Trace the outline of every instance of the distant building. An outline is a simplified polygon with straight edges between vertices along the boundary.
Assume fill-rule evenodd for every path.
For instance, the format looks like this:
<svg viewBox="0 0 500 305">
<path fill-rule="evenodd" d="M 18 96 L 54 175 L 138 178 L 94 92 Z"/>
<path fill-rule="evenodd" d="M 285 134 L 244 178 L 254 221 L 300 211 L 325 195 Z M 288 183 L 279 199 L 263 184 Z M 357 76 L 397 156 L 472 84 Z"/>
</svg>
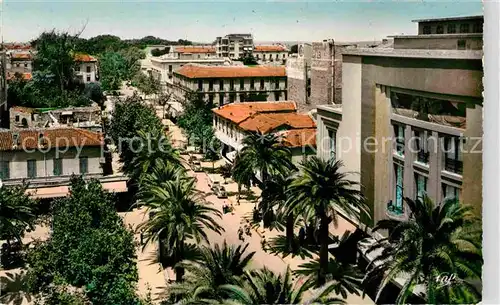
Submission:
<svg viewBox="0 0 500 305">
<path fill-rule="evenodd" d="M 172 46 L 171 51 L 174 55 L 180 59 L 197 59 L 210 58 L 217 57 L 216 52 L 216 48 L 213 46 Z"/>
<path fill-rule="evenodd" d="M 284 67 L 258 66 L 254 67 L 242 66 L 213 66 L 187 65 L 172 73 L 174 76 L 173 83 L 170 87 L 176 98 L 180 100 L 184 99 L 187 93 L 194 93 L 198 94 L 202 97 L 221 106 L 228 103 L 250 101 L 280 101 L 287 100 L 287 95 L 286 90 L 287 86 L 286 77 L 286 72 Z"/>
<path fill-rule="evenodd" d="M 243 149 L 242 140 L 249 132 L 260 132 L 264 134 L 273 133 L 283 137 L 284 144 L 292 150 L 292 158 L 295 163 L 298 163 L 311 155 L 315 155 L 316 137 L 316 126 L 310 115 L 297 113 L 297 108 L 294 102 L 285 101 L 281 102 L 250 102 L 230 104 L 213 109 L 213 124 L 216 137 L 223 143 L 222 154 L 228 161 L 232 162 L 236 151 Z"/>
<path fill-rule="evenodd" d="M 85 54 L 76 54 L 74 57 L 75 63 L 76 61 L 75 73 L 80 80 L 84 83 L 96 82 L 98 73 L 97 64 L 97 59 L 91 55 Z"/>
<path fill-rule="evenodd" d="M 53 109 L 40 109 L 15 106 L 9 109 L 10 115 L 10 129 L 15 130 L 19 129 L 34 128 L 59 127 L 70 127 L 83 128 L 95 131 L 101 131 L 102 129 L 101 110 L 99 106 L 91 107 L 76 107 Z"/>
<path fill-rule="evenodd" d="M 216 53 L 218 57 L 227 57 L 233 60 L 238 59 L 243 57 L 247 54 L 252 54 L 254 47 L 253 38 L 252 34 L 230 34 L 223 37 L 217 37 L 215 43 Z"/>
<path fill-rule="evenodd" d="M 7 62 L 7 72 L 9 75 L 13 75 L 17 73 L 23 74 L 32 72 L 32 65 L 33 57 L 30 52 L 13 52 L 8 55 Z"/>
<path fill-rule="evenodd" d="M 256 45 L 253 51 L 253 55 L 257 61 L 262 62 L 278 62 L 284 64 L 288 56 L 288 51 L 285 46 L 277 45 Z"/>
<path fill-rule="evenodd" d="M 326 104 L 342 104 L 342 51 L 355 46 L 348 44 L 335 44 L 333 40 L 325 40 L 322 42 L 315 42 L 311 44 L 300 44 L 298 47 L 298 54 L 287 59 L 286 65 L 288 80 L 288 95 L 290 99 L 297 102 L 300 111 L 309 111 L 315 109 L 317 105 Z"/>
<path fill-rule="evenodd" d="M 14 131 L 0 131 L 0 179 L 4 185 L 17 185 L 27 182 L 29 191 L 32 196 L 40 198 L 50 198 L 67 196 L 69 181 L 72 175 L 83 175 L 84 179 L 95 178 L 100 180 L 104 189 L 115 192 L 123 192 L 127 191 L 126 182 L 127 178 L 123 176 L 103 176 L 104 158 L 101 157 L 103 141 L 102 134 L 75 128 L 51 128 L 47 129 L 30 129 Z"/>
<path fill-rule="evenodd" d="M 418 23 L 418 35 L 409 35 L 393 36 L 394 40 L 394 49 L 430 49 L 453 50 L 482 50 L 483 46 L 483 30 L 484 16 L 468 16 L 466 17 L 444 18 L 422 19 L 413 21 Z"/>
</svg>

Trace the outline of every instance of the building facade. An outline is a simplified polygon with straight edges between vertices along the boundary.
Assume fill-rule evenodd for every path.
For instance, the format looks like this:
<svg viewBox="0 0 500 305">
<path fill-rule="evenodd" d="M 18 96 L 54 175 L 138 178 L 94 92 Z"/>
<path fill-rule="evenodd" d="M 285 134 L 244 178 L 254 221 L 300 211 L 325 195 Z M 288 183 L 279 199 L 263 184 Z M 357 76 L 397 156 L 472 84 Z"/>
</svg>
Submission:
<svg viewBox="0 0 500 305">
<path fill-rule="evenodd" d="M 372 224 L 381 219 L 389 218 L 402 220 L 411 216 L 403 198 L 422 199 L 425 193 L 437 204 L 447 198 L 455 198 L 474 207 L 477 214 L 481 215 L 482 193 L 482 96 L 483 84 L 482 52 L 473 50 L 409 49 L 355 49 L 343 52 L 343 105 L 319 105 L 317 114 L 318 134 L 318 155 L 322 158 L 334 157 L 343 160 L 348 171 L 359 172 L 360 176 L 352 176 L 363 185 L 363 192 L 372 210 Z"/>
<path fill-rule="evenodd" d="M 7 73 L 13 75 L 17 73 L 23 74 L 32 72 L 32 60 L 33 60 L 31 52 L 13 52 L 8 55 L 7 66 Z"/>
<path fill-rule="evenodd" d="M 76 54 L 75 57 L 75 73 L 78 78 L 84 83 L 89 83 L 98 81 L 98 75 L 97 60 L 95 57 L 85 54 Z"/>
<path fill-rule="evenodd" d="M 216 53 L 218 57 L 227 57 L 234 60 L 241 58 L 248 54 L 252 54 L 254 47 L 253 38 L 252 34 L 229 34 L 223 37 L 217 37 L 215 43 Z"/>
<path fill-rule="evenodd" d="M 253 51 L 253 55 L 256 60 L 262 63 L 275 62 L 285 64 L 288 57 L 288 51 L 285 46 L 279 45 L 256 45 Z"/>
<path fill-rule="evenodd" d="M 251 101 L 282 101 L 287 100 L 286 88 L 287 88 L 286 72 L 284 67 L 259 66 L 255 67 L 239 66 L 209 66 L 193 65 L 189 64 L 181 68 L 176 72 L 173 72 L 173 84 L 169 87 L 177 100 L 184 100 L 187 93 L 196 93 L 202 98 L 210 101 L 219 106 L 229 103 Z"/>
<path fill-rule="evenodd" d="M 220 154 L 230 162 L 234 160 L 235 153 L 243 148 L 242 141 L 248 133 L 259 132 L 266 134 L 272 133 L 283 137 L 283 142 L 285 146 L 289 147 L 292 153 L 292 161 L 297 164 L 310 156 L 315 154 L 316 140 L 316 126 L 310 115 L 297 113 L 297 108 L 294 102 L 285 101 L 281 102 L 250 102 L 230 104 L 213 109 L 213 125 L 216 137 L 220 140 L 223 145 Z"/>
</svg>

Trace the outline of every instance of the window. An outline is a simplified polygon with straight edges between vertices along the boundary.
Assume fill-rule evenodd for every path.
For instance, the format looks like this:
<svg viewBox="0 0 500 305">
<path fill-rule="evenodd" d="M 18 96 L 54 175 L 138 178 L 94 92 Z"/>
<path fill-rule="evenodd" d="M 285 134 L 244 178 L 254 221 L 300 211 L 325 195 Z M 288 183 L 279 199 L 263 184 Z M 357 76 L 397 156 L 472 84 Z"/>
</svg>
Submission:
<svg viewBox="0 0 500 305">
<path fill-rule="evenodd" d="M 225 105 L 224 104 L 224 96 L 223 94 L 219 94 L 219 106 Z"/>
<path fill-rule="evenodd" d="M 416 160 L 421 163 L 428 164 L 429 160 L 429 154 L 427 144 L 427 137 L 425 131 L 417 130 L 415 130 L 414 133 L 415 153 L 416 151 L 417 156 Z"/>
<path fill-rule="evenodd" d="M 88 172 L 88 157 L 84 156 L 79 158 L 79 166 L 80 174 L 87 174 Z"/>
<path fill-rule="evenodd" d="M 234 103 L 236 99 L 236 94 L 232 93 L 229 95 L 229 99 L 230 103 Z"/>
<path fill-rule="evenodd" d="M 328 130 L 329 142 L 329 158 L 335 160 L 336 158 L 336 131 L 332 130 Z"/>
<path fill-rule="evenodd" d="M 90 82 L 91 80 L 91 76 L 89 75 L 88 74 L 86 78 L 87 82 Z"/>
<path fill-rule="evenodd" d="M 444 29 L 442 25 L 438 25 L 436 29 L 436 34 L 442 34 L 444 33 Z"/>
<path fill-rule="evenodd" d="M 169 65 L 168 69 L 169 73 L 172 73 L 173 70 L 172 65 Z"/>
<path fill-rule="evenodd" d="M 416 200 L 420 200 L 421 202 L 424 198 L 425 193 L 426 195 L 427 189 L 427 184 L 428 178 L 425 176 L 419 174 L 415 174 L 416 192 Z"/>
<path fill-rule="evenodd" d="M 209 99 L 209 103 L 212 104 L 213 104 L 214 100 L 214 95 L 212 94 L 210 94 L 208 95 Z"/>
<path fill-rule="evenodd" d="M 263 90 L 264 88 L 264 79 L 261 79 L 260 82 L 260 89 Z"/>
<path fill-rule="evenodd" d="M 254 79 L 251 79 L 250 82 L 250 88 L 251 90 L 255 89 L 254 83 Z"/>
<path fill-rule="evenodd" d="M 281 92 L 274 92 L 275 101 L 279 101 L 280 100 Z"/>
<path fill-rule="evenodd" d="M 244 79 L 240 79 L 240 90 L 244 90 Z"/>
<path fill-rule="evenodd" d="M 62 159 L 58 158 L 55 158 L 53 161 L 53 174 L 54 176 L 58 176 L 62 175 Z"/>
<path fill-rule="evenodd" d="M 461 24 L 460 27 L 460 33 L 469 33 L 469 24 Z"/>
<path fill-rule="evenodd" d="M 19 115 L 16 115 L 15 118 L 15 122 L 19 122 L 20 118 Z"/>
<path fill-rule="evenodd" d="M 403 177 L 404 169 L 402 165 L 396 164 L 394 166 L 394 178 L 395 184 L 394 193 L 393 195 L 394 201 L 391 200 L 388 205 L 388 211 L 394 214 L 399 215 L 403 214 Z"/>
<path fill-rule="evenodd" d="M 201 55 L 198 55 L 198 58 L 201 58 Z"/>
<path fill-rule="evenodd" d="M 462 151 L 462 146 L 459 137 L 444 137 L 444 155 L 445 153 L 444 162 L 444 169 L 449 172 L 456 173 L 461 175 L 463 170 Z"/>
<path fill-rule="evenodd" d="M 423 29 L 423 34 L 431 34 L 431 27 L 429 26 L 424 26 Z"/>
<path fill-rule="evenodd" d="M 394 132 L 396 148 L 396 153 L 400 156 L 404 156 L 405 143 L 404 128 L 406 128 L 402 125 L 394 125 Z"/>
<path fill-rule="evenodd" d="M 221 80 L 219 82 L 219 90 L 222 91 L 224 90 L 224 82 L 225 81 Z"/>
<path fill-rule="evenodd" d="M 20 64 L 18 63 L 15 64 L 16 67 L 20 67 Z"/>
<path fill-rule="evenodd" d="M 286 58 L 286 54 L 284 53 L 282 57 L 283 57 L 284 60 Z"/>
<path fill-rule="evenodd" d="M 34 178 L 37 176 L 36 165 L 36 160 L 30 159 L 32 160 L 27 160 L 27 174 L 28 178 Z"/>
<path fill-rule="evenodd" d="M 86 72 L 89 73 L 91 73 L 91 67 L 89 66 L 86 67 Z"/>
<path fill-rule="evenodd" d="M 234 81 L 232 78 L 230 81 L 230 90 L 233 91 L 234 89 Z"/>
<path fill-rule="evenodd" d="M 455 34 L 456 32 L 456 28 L 455 24 L 449 24 L 447 27 L 447 33 L 450 34 Z"/>
<path fill-rule="evenodd" d="M 245 100 L 245 95 L 246 94 L 242 93 L 238 96 L 240 96 L 240 102 L 244 102 Z"/>
<path fill-rule="evenodd" d="M 458 40 L 457 43 L 457 49 L 460 50 L 465 50 L 466 48 L 466 40 Z"/>
<path fill-rule="evenodd" d="M 209 80 L 209 91 L 213 91 L 214 81 L 213 80 Z"/>
<path fill-rule="evenodd" d="M 4 180 L 5 179 L 9 179 L 10 177 L 9 162 L 7 161 L 0 161 L 0 179 Z"/>
<path fill-rule="evenodd" d="M 80 66 L 76 66 L 75 69 L 76 72 L 80 72 Z"/>
<path fill-rule="evenodd" d="M 201 91 L 203 90 L 203 80 L 198 80 L 198 90 Z"/>
<path fill-rule="evenodd" d="M 24 63 L 24 67 L 27 68 L 28 68 L 28 63 Z"/>
<path fill-rule="evenodd" d="M 475 23 L 473 27 L 473 33 L 483 33 L 483 24 L 481 23 Z"/>
<path fill-rule="evenodd" d="M 453 198 L 459 201 L 461 196 L 461 189 L 453 186 L 442 183 L 442 194 L 443 200 L 448 199 L 453 199 Z"/>
</svg>

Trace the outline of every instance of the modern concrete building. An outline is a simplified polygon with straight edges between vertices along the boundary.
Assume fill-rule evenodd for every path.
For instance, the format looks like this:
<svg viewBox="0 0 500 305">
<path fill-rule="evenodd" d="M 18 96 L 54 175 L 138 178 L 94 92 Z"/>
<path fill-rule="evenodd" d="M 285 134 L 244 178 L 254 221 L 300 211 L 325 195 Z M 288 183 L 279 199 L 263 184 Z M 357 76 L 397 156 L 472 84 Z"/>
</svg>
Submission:
<svg viewBox="0 0 500 305">
<path fill-rule="evenodd" d="M 235 152 L 243 149 L 242 140 L 247 134 L 253 132 L 260 132 L 264 134 L 273 133 L 283 137 L 284 144 L 290 148 L 292 152 L 292 160 L 298 164 L 307 157 L 315 154 L 316 138 L 316 126 L 310 115 L 297 113 L 297 108 L 294 102 L 285 101 L 281 102 L 249 102 L 230 104 L 213 109 L 213 125 L 216 137 L 220 140 L 223 145 L 221 152 L 222 156 L 231 162 L 234 160 Z"/>
<path fill-rule="evenodd" d="M 287 95 L 286 91 L 287 85 L 285 67 L 263 66 L 250 67 L 246 66 L 208 66 L 194 65 L 190 64 L 184 66 L 177 71 L 173 73 L 173 82 L 169 87 L 177 100 L 184 100 L 187 93 L 197 93 L 203 98 L 221 106 L 228 103 L 250 101 L 282 101 L 287 100 Z"/>
<path fill-rule="evenodd" d="M 74 58 L 75 62 L 76 62 L 75 73 L 80 80 L 84 83 L 96 82 L 98 80 L 97 59 L 91 55 L 83 54 L 76 54 Z"/>
<path fill-rule="evenodd" d="M 215 43 L 216 53 L 218 57 L 227 57 L 234 60 L 244 57 L 247 54 L 252 54 L 254 47 L 253 38 L 252 34 L 229 34 L 223 37 L 217 37 Z"/>
<path fill-rule="evenodd" d="M 307 111 L 314 110 L 318 105 L 329 104 L 342 104 L 342 76 L 341 61 L 343 49 L 344 50 L 355 46 L 348 44 L 335 44 L 333 40 L 325 40 L 322 42 L 315 42 L 311 44 L 300 44 L 298 47 L 298 53 L 296 57 L 291 57 L 287 59 L 286 65 L 288 81 L 288 95 L 290 99 L 297 102 L 300 111 Z"/>
<path fill-rule="evenodd" d="M 346 170 L 361 173 L 352 177 L 361 183 L 363 192 L 372 210 L 372 220 L 367 222 L 368 226 L 383 218 L 406 219 L 411 215 L 402 198 L 419 199 L 426 193 L 436 204 L 448 197 L 455 197 L 461 202 L 473 205 L 477 214 L 481 215 L 482 195 L 482 95 L 483 85 L 482 50 L 410 49 L 396 48 L 396 41 L 394 49 L 352 49 L 343 52 L 342 74 L 343 82 L 342 105 L 318 105 L 317 115 L 318 135 L 317 143 L 318 155 L 323 158 L 335 157 L 344 161 Z"/>
<path fill-rule="evenodd" d="M 277 62 L 283 64 L 285 64 L 287 58 L 289 53 L 286 47 L 281 45 L 256 45 L 253 51 L 253 55 L 258 62 L 264 63 L 273 62 Z"/>
<path fill-rule="evenodd" d="M 4 185 L 16 185 L 28 181 L 28 187 L 33 196 L 41 198 L 47 198 L 65 196 L 68 192 L 69 181 L 72 175 L 82 175 L 86 178 L 95 178 L 100 179 L 105 189 L 118 192 L 126 191 L 126 177 L 120 176 L 103 177 L 103 169 L 104 159 L 101 154 L 103 142 L 102 134 L 75 128 L 50 128 L 46 129 L 30 129 L 15 131 L 0 131 L 0 179 Z"/>
</svg>

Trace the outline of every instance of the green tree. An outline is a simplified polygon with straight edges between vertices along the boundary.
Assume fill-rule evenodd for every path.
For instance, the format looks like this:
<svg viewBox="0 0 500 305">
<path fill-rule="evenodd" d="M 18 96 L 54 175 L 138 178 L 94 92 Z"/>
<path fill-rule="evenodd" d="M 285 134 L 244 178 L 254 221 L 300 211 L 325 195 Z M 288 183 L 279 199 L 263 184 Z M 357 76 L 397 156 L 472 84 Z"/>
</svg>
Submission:
<svg viewBox="0 0 500 305">
<path fill-rule="evenodd" d="M 380 240 L 367 251 L 371 252 L 380 249 L 384 249 L 369 266 L 369 272 L 366 277 L 367 280 L 376 276 L 382 276 L 382 281 L 378 289 L 377 300 L 385 286 L 393 279 L 402 274 L 406 274 L 406 280 L 396 300 L 396 304 L 405 304 L 407 298 L 412 292 L 416 285 L 423 284 L 426 288 L 426 303 L 431 304 L 469 303 L 470 304 L 480 302 L 480 294 L 469 281 L 474 280 L 480 280 L 482 269 L 482 234 L 480 220 L 473 214 L 471 206 L 461 204 L 456 200 L 446 200 L 440 204 L 436 205 L 425 195 L 424 199 L 415 201 L 404 198 L 412 216 L 407 221 L 380 220 L 372 231 L 389 230 L 389 237 Z M 438 282 L 438 278 L 444 274 L 455 275 L 459 278 L 448 286 Z"/>
<path fill-rule="evenodd" d="M 32 292 L 40 292 L 45 295 L 50 291 L 50 287 L 64 285 L 83 289 L 87 298 L 94 304 L 137 304 L 139 299 L 135 294 L 135 286 L 138 278 L 135 259 L 136 259 L 132 233 L 124 229 L 123 222 L 114 209 L 114 205 L 109 194 L 104 191 L 99 181 L 93 180 L 87 183 L 80 177 L 74 177 L 71 181 L 70 193 L 68 197 L 55 201 L 53 208 L 53 217 L 51 223 L 52 232 L 51 236 L 47 241 L 38 243 L 28 255 L 28 269 L 29 287 Z"/>
<path fill-rule="evenodd" d="M 6 240 L 8 244 L 12 241 L 15 240 L 20 242 L 24 234 L 27 229 L 33 229 L 34 222 L 36 218 L 34 211 L 36 201 L 32 200 L 26 193 L 26 186 L 4 186 L 0 188 L 0 240 Z"/>
<path fill-rule="evenodd" d="M 310 287 L 306 285 L 302 285 L 299 287 L 293 287 L 291 273 L 289 267 L 284 274 L 277 274 L 266 268 L 257 270 L 247 271 L 244 280 L 240 285 L 227 285 L 224 287 L 230 299 L 234 300 L 236 304 L 252 305 L 263 304 L 341 304 L 346 303 L 341 299 L 330 296 L 332 290 L 332 286 L 326 285 L 313 292 L 311 296 L 306 299 L 305 296 Z"/>
<path fill-rule="evenodd" d="M 184 274 L 184 267 L 176 264 L 185 259 L 186 241 L 191 239 L 199 243 L 202 241 L 209 243 L 206 233 L 206 229 L 219 233 L 224 230 L 217 222 L 215 218 L 221 218 L 222 215 L 220 211 L 207 205 L 203 194 L 195 189 L 195 179 L 182 177 L 178 177 L 173 181 L 168 181 L 158 186 L 151 186 L 144 193 L 144 205 L 153 213 L 148 220 L 140 225 L 140 229 L 146 234 L 146 243 L 160 241 L 160 249 L 166 248 L 168 256 L 172 258 L 171 261 L 175 267 L 176 277 L 177 281 L 181 281 Z M 162 256 L 159 260 L 163 260 Z"/>
<path fill-rule="evenodd" d="M 272 134 L 250 133 L 242 140 L 243 147 L 240 152 L 240 156 L 235 164 L 235 170 L 239 172 L 252 172 L 254 176 L 258 177 L 257 183 L 262 191 L 262 199 L 258 208 L 262 212 L 264 224 L 266 228 L 270 226 L 274 218 L 273 207 L 271 204 L 269 190 L 266 186 L 273 176 L 282 175 L 287 175 L 290 169 L 294 168 L 291 159 L 291 152 L 286 146 L 282 145 L 281 141 L 276 135 Z"/>
<path fill-rule="evenodd" d="M 155 57 L 157 57 L 161 56 L 170 52 L 170 47 L 166 47 L 162 49 L 156 48 L 152 50 L 151 51 L 151 55 Z"/>
<path fill-rule="evenodd" d="M 98 83 L 89 83 L 85 85 L 84 94 L 89 100 L 91 100 L 96 103 L 101 107 L 103 107 L 106 97 L 103 95 L 103 91 Z"/>
<path fill-rule="evenodd" d="M 168 288 L 169 299 L 177 300 L 181 299 L 185 302 L 188 299 L 190 303 L 205 304 L 209 304 L 215 300 L 220 301 L 224 300 L 227 296 L 224 286 L 230 284 L 235 286 L 243 275 L 245 270 L 248 266 L 255 252 L 247 253 L 248 244 L 236 246 L 229 245 L 225 242 L 221 245 L 217 244 L 212 248 L 205 246 L 201 248 L 201 257 L 194 261 L 187 261 L 182 263 L 187 272 L 186 278 L 183 282 L 174 284 Z"/>
<path fill-rule="evenodd" d="M 347 179 L 348 173 L 342 171 L 342 162 L 332 159 L 325 161 L 313 156 L 302 164 L 300 173 L 289 187 L 290 209 L 299 215 L 303 215 L 306 219 L 313 217 L 319 219 L 320 223 L 319 233 L 320 251 L 320 265 L 317 284 L 320 286 L 325 284 L 328 262 L 329 225 L 332 221 L 336 227 L 338 222 L 338 210 L 343 211 L 355 219 L 360 219 L 361 214 L 369 215 L 368 208 L 365 203 L 357 182 Z"/>
<path fill-rule="evenodd" d="M 118 90 L 121 86 L 122 81 L 126 79 L 127 73 L 127 63 L 124 57 L 120 53 L 116 52 L 106 52 L 99 57 L 100 77 L 100 81 L 102 85 L 103 90 Z"/>
</svg>

